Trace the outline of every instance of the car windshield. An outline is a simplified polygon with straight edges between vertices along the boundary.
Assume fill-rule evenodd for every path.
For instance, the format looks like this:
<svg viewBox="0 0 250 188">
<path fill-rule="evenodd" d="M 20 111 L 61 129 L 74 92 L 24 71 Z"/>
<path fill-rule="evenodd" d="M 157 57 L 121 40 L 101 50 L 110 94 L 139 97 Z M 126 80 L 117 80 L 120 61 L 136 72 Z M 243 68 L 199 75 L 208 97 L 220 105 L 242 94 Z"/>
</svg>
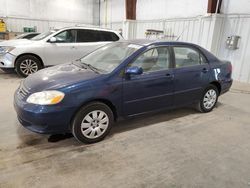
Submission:
<svg viewBox="0 0 250 188">
<path fill-rule="evenodd" d="M 41 40 L 56 32 L 57 31 L 59 30 L 51 30 L 46 32 L 45 32 L 38 35 L 32 38 L 31 40 Z"/>
<path fill-rule="evenodd" d="M 140 45 L 123 42 L 115 42 L 106 45 L 89 54 L 81 59 L 80 60 L 81 64 L 83 65 L 87 65 L 96 69 L 103 72 L 108 73 L 112 72 L 116 67 L 120 65 L 120 63 L 140 48 L 143 47 Z"/>
</svg>

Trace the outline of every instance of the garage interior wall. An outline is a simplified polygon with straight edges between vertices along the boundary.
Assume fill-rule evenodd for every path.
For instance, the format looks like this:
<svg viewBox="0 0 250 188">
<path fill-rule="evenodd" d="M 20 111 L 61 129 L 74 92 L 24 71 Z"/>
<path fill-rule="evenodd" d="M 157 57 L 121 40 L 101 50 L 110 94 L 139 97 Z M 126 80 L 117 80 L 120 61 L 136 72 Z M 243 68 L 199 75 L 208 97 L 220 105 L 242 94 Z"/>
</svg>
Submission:
<svg viewBox="0 0 250 188">
<path fill-rule="evenodd" d="M 0 0 L 0 17 L 3 17 L 9 30 L 16 32 L 22 32 L 24 27 L 31 27 L 36 26 L 39 32 L 46 31 L 51 28 L 57 28 L 79 24 L 92 25 L 99 25 L 102 27 L 118 30 L 122 29 L 124 38 L 127 39 L 146 38 L 145 33 L 146 29 L 158 29 L 164 31 L 167 40 L 174 40 L 179 36 L 181 41 L 193 42 L 206 48 L 216 54 L 219 58 L 231 61 L 233 65 L 233 79 L 250 83 L 250 54 L 248 53 L 250 50 L 250 0 L 222 0 L 221 14 L 207 14 L 207 6 L 208 0 L 175 0 L 137 0 L 137 20 L 126 20 L 125 13 L 125 0 L 58 0 L 49 1 L 43 0 Z M 236 35 L 240 36 L 239 49 L 235 50 L 230 50 L 226 48 L 226 39 L 232 35 Z"/>
<path fill-rule="evenodd" d="M 92 3 L 96 1 L 88 0 L 55 0 L 51 1 L 43 0 L 0 0 L 0 17 L 3 17 L 8 29 L 15 32 L 22 32 L 24 27 L 31 27 L 36 26 L 38 32 L 46 31 L 51 28 L 57 28 L 79 24 L 85 24 L 90 25 L 98 23 L 99 19 L 99 13 L 96 17 L 94 13 L 96 7 L 99 3 Z"/>
<path fill-rule="evenodd" d="M 233 65 L 233 78 L 238 81 L 250 83 L 250 54 L 248 53 L 250 50 L 250 0 L 223 0 L 221 7 L 221 14 L 207 14 L 207 8 L 208 0 L 192 0 L 188 1 L 184 0 L 180 0 L 176 1 L 168 0 L 163 1 L 159 0 L 137 0 L 137 20 L 125 20 L 125 0 L 106 0 L 101 2 L 101 26 L 111 28 L 117 30 L 121 28 L 123 29 L 123 35 L 125 39 L 146 38 L 145 31 L 148 29 L 154 29 L 163 30 L 166 36 L 164 37 L 168 40 L 176 40 L 176 38 L 180 36 L 179 40 L 182 41 L 192 42 L 200 45 L 211 51 L 221 59 L 225 59 L 231 61 Z M 241 36 L 237 50 L 230 50 L 226 48 L 226 39 L 233 35 Z M 103 4 L 108 3 L 107 10 Z M 119 12 L 119 16 L 115 17 L 117 12 Z M 106 22 L 104 22 L 104 17 L 106 17 Z"/>
<path fill-rule="evenodd" d="M 100 7 L 100 17 L 101 27 L 110 28 L 117 30 L 121 29 L 123 26 L 123 21 L 125 21 L 125 0 L 101 0 Z"/>
</svg>

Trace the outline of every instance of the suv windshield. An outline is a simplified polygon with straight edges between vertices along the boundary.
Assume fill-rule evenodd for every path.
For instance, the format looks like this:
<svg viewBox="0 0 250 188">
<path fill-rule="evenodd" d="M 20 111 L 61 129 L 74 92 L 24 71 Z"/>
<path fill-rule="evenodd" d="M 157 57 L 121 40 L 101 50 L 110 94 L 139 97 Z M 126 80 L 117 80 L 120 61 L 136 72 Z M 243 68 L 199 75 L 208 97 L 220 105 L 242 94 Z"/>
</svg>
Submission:
<svg viewBox="0 0 250 188">
<path fill-rule="evenodd" d="M 56 32 L 57 31 L 59 30 L 54 29 L 56 30 L 51 30 L 40 34 L 32 38 L 31 40 L 41 40 Z"/>
<path fill-rule="evenodd" d="M 140 48 L 143 47 L 140 45 L 123 42 L 114 42 L 116 43 L 111 43 L 104 46 L 89 54 L 81 59 L 80 60 L 81 64 L 83 65 L 87 65 L 103 72 L 108 73 L 112 72 L 120 63 Z"/>
</svg>

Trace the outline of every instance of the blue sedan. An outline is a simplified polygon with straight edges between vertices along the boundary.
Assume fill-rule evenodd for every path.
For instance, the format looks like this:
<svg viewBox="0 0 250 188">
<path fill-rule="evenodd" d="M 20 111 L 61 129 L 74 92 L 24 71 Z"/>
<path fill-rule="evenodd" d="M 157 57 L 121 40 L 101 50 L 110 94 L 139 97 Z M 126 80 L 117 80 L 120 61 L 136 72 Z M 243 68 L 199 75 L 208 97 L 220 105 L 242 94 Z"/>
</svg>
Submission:
<svg viewBox="0 0 250 188">
<path fill-rule="evenodd" d="M 109 132 L 114 122 L 121 118 L 125 118 L 166 109 L 170 109 L 190 105 L 195 105 L 198 110 L 202 112 L 210 112 L 215 106 L 219 95 L 223 94 L 229 90 L 232 84 L 232 67 L 230 62 L 220 60 L 203 48 L 195 44 L 179 42 L 164 42 L 144 40 L 136 40 L 132 41 L 125 41 L 112 43 L 104 46 L 82 58 L 70 63 L 49 68 L 40 71 L 30 76 L 23 81 L 15 93 L 14 102 L 15 109 L 20 123 L 29 130 L 39 133 L 53 134 L 73 132 L 74 137 L 81 142 L 90 143 L 96 142 L 102 140 Z"/>
</svg>

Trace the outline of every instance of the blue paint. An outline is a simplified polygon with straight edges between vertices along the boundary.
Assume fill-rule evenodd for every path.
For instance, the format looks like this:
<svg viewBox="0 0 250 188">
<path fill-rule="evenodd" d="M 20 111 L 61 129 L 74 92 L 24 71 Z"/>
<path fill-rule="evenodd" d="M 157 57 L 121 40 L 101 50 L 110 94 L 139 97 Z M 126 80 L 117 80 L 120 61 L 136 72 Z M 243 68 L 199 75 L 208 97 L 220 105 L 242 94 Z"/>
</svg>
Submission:
<svg viewBox="0 0 250 188">
<path fill-rule="evenodd" d="M 195 44 L 179 42 L 154 42 L 147 40 L 137 40 L 133 41 L 124 41 L 136 45 L 142 45 L 135 52 L 120 62 L 116 68 L 109 73 L 103 73 L 94 71 L 89 68 L 83 68 L 77 63 L 70 63 L 44 69 L 28 77 L 23 81 L 22 85 L 27 91 L 26 96 L 20 96 L 20 87 L 15 93 L 14 100 L 14 104 L 20 123 L 25 127 L 35 132 L 42 133 L 60 133 L 71 132 L 70 126 L 71 122 L 79 108 L 91 101 L 102 101 L 111 104 L 116 116 L 125 118 L 136 115 L 164 109 L 174 108 L 191 104 L 199 101 L 204 90 L 210 83 L 215 82 L 221 87 L 221 94 L 229 90 L 232 84 L 231 71 L 229 62 L 222 62 L 209 52 L 201 47 Z M 139 55 L 149 49 L 161 46 L 167 46 L 171 53 L 171 65 L 169 69 L 157 71 L 150 73 L 144 73 L 140 67 L 129 67 L 128 65 Z M 192 48 L 198 51 L 207 59 L 205 64 L 187 67 L 175 68 L 175 60 L 172 48 L 174 46 L 184 46 Z M 59 104 L 46 106 L 40 105 L 30 104 L 26 102 L 29 95 L 36 92 L 44 91 L 45 90 L 57 90 L 65 93 L 65 97 Z"/>
</svg>

